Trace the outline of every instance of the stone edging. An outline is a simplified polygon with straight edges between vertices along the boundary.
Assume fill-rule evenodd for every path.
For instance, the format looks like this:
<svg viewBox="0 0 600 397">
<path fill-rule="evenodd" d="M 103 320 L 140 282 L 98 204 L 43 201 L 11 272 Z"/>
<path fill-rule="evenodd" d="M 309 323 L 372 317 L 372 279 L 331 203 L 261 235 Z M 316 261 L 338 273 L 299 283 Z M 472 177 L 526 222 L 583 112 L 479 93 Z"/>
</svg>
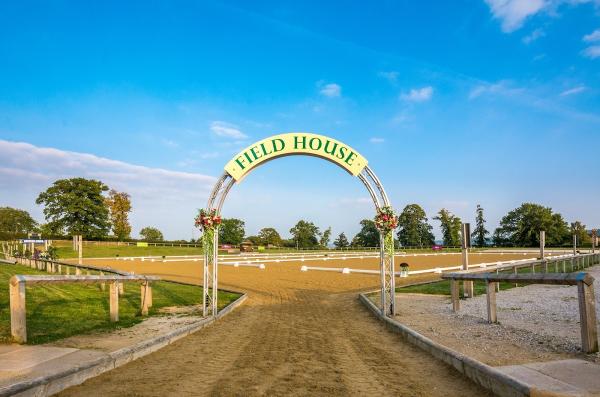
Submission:
<svg viewBox="0 0 600 397">
<path fill-rule="evenodd" d="M 489 390 L 498 396 L 507 397 L 526 396 L 535 395 L 537 390 L 526 384 L 486 364 L 453 350 L 434 341 L 409 328 L 397 321 L 382 315 L 380 309 L 367 297 L 365 293 L 360 293 L 359 299 L 379 320 L 384 322 L 387 328 L 400 334 L 405 340 L 429 353 L 438 359 L 451 366 L 458 371 L 477 384 Z"/>
<path fill-rule="evenodd" d="M 0 397 L 9 396 L 49 396 L 59 392 L 69 387 L 83 383 L 87 379 L 94 377 L 156 351 L 174 342 L 199 330 L 223 317 L 242 304 L 247 298 L 247 294 L 243 294 L 235 301 L 218 313 L 215 317 L 204 319 L 174 330 L 170 332 L 109 353 L 105 356 L 81 364 L 61 372 L 24 381 L 0 388 Z"/>
</svg>

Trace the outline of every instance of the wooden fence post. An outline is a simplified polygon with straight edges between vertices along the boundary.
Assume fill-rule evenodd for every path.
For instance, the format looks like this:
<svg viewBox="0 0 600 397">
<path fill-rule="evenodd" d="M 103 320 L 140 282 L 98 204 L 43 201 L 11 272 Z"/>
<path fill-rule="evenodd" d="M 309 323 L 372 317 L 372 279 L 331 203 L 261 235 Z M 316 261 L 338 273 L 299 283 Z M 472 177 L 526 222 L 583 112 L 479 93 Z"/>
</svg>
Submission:
<svg viewBox="0 0 600 397">
<path fill-rule="evenodd" d="M 25 283 L 20 281 L 13 277 L 10 281 L 10 303 L 11 325 L 11 334 L 15 342 L 20 343 L 26 343 L 27 339 L 26 322 L 26 294 Z"/>
<path fill-rule="evenodd" d="M 151 299 L 152 293 L 149 281 L 144 281 L 141 286 L 141 314 L 145 316 L 146 315 L 148 315 L 148 310 L 150 306 L 151 308 Z"/>
<path fill-rule="evenodd" d="M 486 291 L 487 305 L 488 323 L 497 323 L 496 302 L 496 282 L 486 281 Z"/>
<path fill-rule="evenodd" d="M 124 282 L 120 282 L 118 288 L 118 292 L 120 296 L 123 296 L 124 294 Z"/>
<path fill-rule="evenodd" d="M 105 291 L 105 285 L 107 284 L 103 283 L 100 283 L 100 287 L 101 291 Z M 100 276 L 104 276 L 104 275 L 103 271 L 100 271 Z"/>
<path fill-rule="evenodd" d="M 79 267 L 77 265 L 75 268 L 75 275 L 81 275 L 81 271 Z"/>
<path fill-rule="evenodd" d="M 578 295 L 580 318 L 582 349 L 584 353 L 591 353 L 598 352 L 598 341 L 596 317 L 595 302 L 594 289 L 593 285 L 587 285 L 582 280 L 577 283 L 578 287 Z"/>
<path fill-rule="evenodd" d="M 459 284 L 459 281 L 455 279 L 451 279 L 451 292 L 452 308 L 453 312 L 458 312 L 460 308 Z"/>
<path fill-rule="evenodd" d="M 110 300 L 109 307 L 110 305 L 110 321 L 115 322 L 119 321 L 119 296 L 118 291 L 120 282 L 116 281 L 112 281 L 110 285 L 110 290 L 109 294 Z"/>
</svg>

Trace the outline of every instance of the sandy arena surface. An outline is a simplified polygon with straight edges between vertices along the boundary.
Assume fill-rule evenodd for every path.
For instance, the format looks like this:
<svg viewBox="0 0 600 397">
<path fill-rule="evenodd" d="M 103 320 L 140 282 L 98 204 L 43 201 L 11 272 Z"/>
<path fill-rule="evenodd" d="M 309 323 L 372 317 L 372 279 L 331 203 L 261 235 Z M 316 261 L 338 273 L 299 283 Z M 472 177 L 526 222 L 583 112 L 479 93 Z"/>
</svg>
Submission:
<svg viewBox="0 0 600 397">
<path fill-rule="evenodd" d="M 378 288 L 378 276 L 324 272 L 299 272 L 300 264 L 311 265 L 307 262 L 269 264 L 265 270 L 220 266 L 220 287 L 244 291 L 249 295 L 247 303 L 218 322 L 157 352 L 65 391 L 60 395 L 125 395 L 129 396 L 200 395 L 378 395 L 435 396 L 482 396 L 488 394 L 457 372 L 388 331 L 362 307 L 357 298 L 357 292 Z M 201 262 L 171 262 L 111 261 L 93 263 L 185 281 L 200 282 Z M 415 258 L 410 268 L 453 265 L 458 257 L 449 256 Z M 377 266 L 377 259 L 359 261 L 328 261 L 327 266 L 366 268 Z M 493 261 L 498 256 L 482 255 L 481 261 Z M 315 266 L 322 266 L 322 261 L 316 261 Z"/>
</svg>

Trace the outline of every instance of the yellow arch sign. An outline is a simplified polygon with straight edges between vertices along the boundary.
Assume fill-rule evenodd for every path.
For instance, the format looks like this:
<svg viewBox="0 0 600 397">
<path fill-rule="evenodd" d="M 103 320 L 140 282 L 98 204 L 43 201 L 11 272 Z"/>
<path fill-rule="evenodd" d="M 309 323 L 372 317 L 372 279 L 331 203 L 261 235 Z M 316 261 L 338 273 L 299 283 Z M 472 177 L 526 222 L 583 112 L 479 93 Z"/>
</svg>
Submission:
<svg viewBox="0 0 600 397">
<path fill-rule="evenodd" d="M 290 155 L 309 155 L 319 157 L 332 162 L 356 177 L 368 164 L 367 160 L 355 150 L 341 142 L 325 136 L 309 133 L 286 133 L 267 138 L 253 144 L 242 151 L 226 164 L 225 171 L 232 176 L 235 181 L 239 182 L 252 170 L 259 165 L 279 157 Z"/>
</svg>

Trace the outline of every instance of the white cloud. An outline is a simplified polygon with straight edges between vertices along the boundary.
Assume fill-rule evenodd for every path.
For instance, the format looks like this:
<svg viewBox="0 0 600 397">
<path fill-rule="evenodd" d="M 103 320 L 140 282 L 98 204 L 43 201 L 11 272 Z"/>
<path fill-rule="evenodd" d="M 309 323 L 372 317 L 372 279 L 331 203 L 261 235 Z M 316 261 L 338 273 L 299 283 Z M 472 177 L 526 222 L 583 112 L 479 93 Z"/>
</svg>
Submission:
<svg viewBox="0 0 600 397">
<path fill-rule="evenodd" d="M 319 92 L 322 95 L 330 98 L 339 97 L 341 96 L 341 90 L 342 90 L 341 86 L 335 83 L 328 83 L 321 88 Z"/>
<path fill-rule="evenodd" d="M 36 196 L 58 179 L 77 177 L 101 180 L 111 188 L 131 194 L 133 209 L 131 219 L 136 233 L 142 226 L 153 225 L 163 230 L 168 238 L 189 238 L 193 224 L 191 220 L 198 208 L 202 207 L 215 180 L 213 176 L 142 166 L 85 153 L 65 151 L 53 148 L 39 147 L 28 143 L 0 140 L 0 192 L 1 204 L 30 210 L 41 221 L 41 208 L 35 205 Z"/>
<path fill-rule="evenodd" d="M 233 124 L 222 121 L 213 121 L 210 126 L 210 130 L 217 135 L 223 137 L 237 139 L 244 139 L 248 136 L 242 132 L 239 127 Z"/>
<path fill-rule="evenodd" d="M 583 41 L 588 42 L 595 42 L 600 41 L 600 29 L 598 29 L 583 37 Z"/>
<path fill-rule="evenodd" d="M 430 85 L 422 88 L 416 89 L 411 89 L 409 93 L 405 93 L 401 94 L 401 99 L 408 101 L 415 102 L 422 102 L 430 100 L 433 94 L 433 89 Z"/>
<path fill-rule="evenodd" d="M 549 5 L 549 1 L 543 0 L 485 0 L 495 18 L 501 20 L 502 28 L 503 32 L 511 32 L 519 29 L 527 18 L 538 13 L 548 5 Z"/>
<path fill-rule="evenodd" d="M 583 86 L 578 86 L 564 91 L 560 93 L 560 96 L 568 96 L 577 94 L 582 92 L 586 90 L 587 88 L 588 87 L 581 85 Z"/>
<path fill-rule="evenodd" d="M 529 44 L 546 35 L 543 29 L 539 28 L 537 29 L 536 29 L 528 35 L 526 36 L 522 39 L 523 43 L 528 44 Z"/>
<path fill-rule="evenodd" d="M 383 71 L 378 73 L 379 76 L 387 80 L 391 83 L 396 83 L 399 75 L 399 72 L 395 71 L 391 71 L 385 72 L 387 71 Z"/>
<path fill-rule="evenodd" d="M 469 99 L 474 99 L 484 95 L 494 94 L 498 94 L 507 96 L 511 96 L 523 92 L 523 90 L 518 88 L 511 87 L 510 82 L 506 80 L 503 80 L 496 83 L 490 84 L 481 84 L 475 87 L 470 91 L 469 95 Z"/>
<path fill-rule="evenodd" d="M 600 45 L 596 45 L 594 46 L 590 46 L 585 49 L 582 51 L 582 55 L 588 58 L 593 59 L 600 57 Z"/>
<path fill-rule="evenodd" d="M 371 137 L 369 141 L 370 141 L 370 143 L 378 144 L 386 142 L 384 138 L 376 137 Z"/>
</svg>

